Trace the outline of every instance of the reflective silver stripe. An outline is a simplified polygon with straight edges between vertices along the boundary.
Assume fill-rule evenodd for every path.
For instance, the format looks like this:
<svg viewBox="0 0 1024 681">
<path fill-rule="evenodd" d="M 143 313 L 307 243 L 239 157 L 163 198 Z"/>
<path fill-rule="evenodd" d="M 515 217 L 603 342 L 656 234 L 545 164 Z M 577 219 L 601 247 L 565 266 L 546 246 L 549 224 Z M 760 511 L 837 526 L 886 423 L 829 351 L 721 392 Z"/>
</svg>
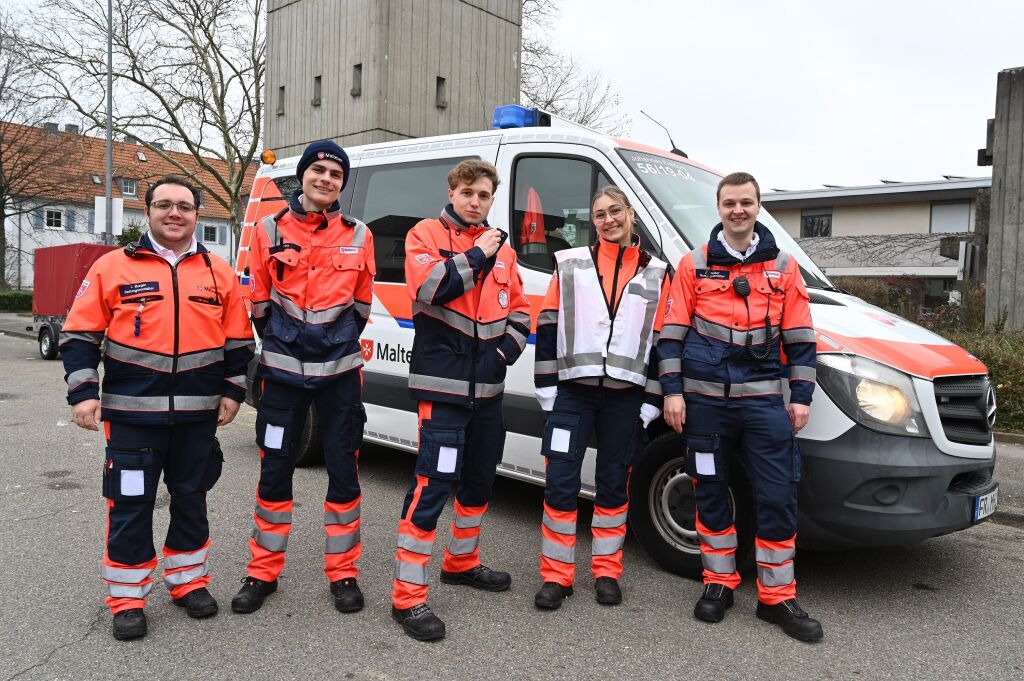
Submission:
<svg viewBox="0 0 1024 681">
<path fill-rule="evenodd" d="M 782 380 L 774 379 L 762 381 L 754 381 L 746 383 L 734 383 L 730 385 L 729 394 L 725 395 L 725 385 L 721 383 L 684 378 L 684 392 L 690 392 L 719 397 L 728 397 L 733 398 L 782 393 Z"/>
<path fill-rule="evenodd" d="M 265 521 L 272 524 L 292 524 L 292 512 L 288 511 L 283 511 L 277 512 L 268 510 L 258 505 L 255 510 L 255 515 Z"/>
<path fill-rule="evenodd" d="M 592 542 L 592 556 L 602 556 L 614 554 L 622 549 L 625 538 L 624 534 L 620 536 L 594 538 Z"/>
<path fill-rule="evenodd" d="M 279 293 L 276 289 L 271 289 L 271 300 L 279 305 L 289 316 L 310 324 L 324 324 L 337 320 L 343 312 L 354 305 L 354 301 L 350 301 L 318 311 L 310 310 L 304 310 L 291 300 Z"/>
<path fill-rule="evenodd" d="M 429 585 L 427 567 L 416 565 L 398 560 L 395 561 L 395 580 L 424 586 Z"/>
<path fill-rule="evenodd" d="M 663 327 L 659 339 L 680 341 L 684 340 L 689 330 L 689 326 L 673 324 L 668 324 Z"/>
<path fill-rule="evenodd" d="M 478 527 L 480 527 L 482 523 L 483 515 L 470 516 L 464 515 L 456 514 L 454 518 L 454 526 L 459 529 L 468 529 Z"/>
<path fill-rule="evenodd" d="M 461 277 L 463 285 L 463 291 L 468 292 L 474 287 L 475 283 L 473 270 L 465 253 L 460 253 L 451 258 L 455 264 L 457 273 Z"/>
<path fill-rule="evenodd" d="M 594 514 L 592 518 L 591 528 L 612 528 L 619 527 L 625 524 L 629 513 L 624 512 L 616 515 L 600 515 Z"/>
<path fill-rule="evenodd" d="M 681 358 L 660 359 L 658 367 L 660 375 L 661 374 L 677 372 L 682 372 L 682 362 Z"/>
<path fill-rule="evenodd" d="M 105 565 L 101 565 L 101 575 L 104 580 L 121 583 L 130 584 L 138 584 L 145 580 L 151 573 L 151 569 L 145 568 L 118 568 Z"/>
<path fill-rule="evenodd" d="M 441 260 L 434 265 L 425 281 L 420 287 L 417 292 L 417 301 L 426 304 L 431 304 L 433 296 L 446 273 L 446 260 Z"/>
<path fill-rule="evenodd" d="M 475 331 L 476 336 L 481 339 L 489 339 L 501 336 L 505 334 L 507 330 L 506 320 L 502 319 L 488 323 L 480 323 L 476 324 Z"/>
<path fill-rule="evenodd" d="M 235 386 L 244 389 L 246 388 L 246 378 L 243 374 L 238 376 L 228 377 L 227 376 L 225 380 Z"/>
<path fill-rule="evenodd" d="M 707 535 L 698 533 L 701 543 L 713 549 L 734 549 L 738 546 L 736 534 L 716 535 Z"/>
<path fill-rule="evenodd" d="M 458 539 L 453 537 L 448 544 L 448 552 L 453 555 L 464 555 L 472 553 L 477 548 L 479 536 Z"/>
<path fill-rule="evenodd" d="M 659 380 L 655 379 L 648 379 L 646 383 L 645 390 L 646 393 L 654 395 L 662 395 L 662 388 Z"/>
<path fill-rule="evenodd" d="M 69 374 L 67 378 L 68 391 L 73 390 L 83 384 L 89 382 L 99 382 L 99 375 L 97 369 L 81 369 Z"/>
<path fill-rule="evenodd" d="M 108 339 L 105 355 L 109 358 L 116 360 L 141 366 L 169 374 L 173 366 L 173 357 L 126 346 Z"/>
<path fill-rule="evenodd" d="M 549 324 L 557 324 L 558 320 L 558 310 L 546 310 L 539 313 L 538 318 L 538 326 Z"/>
<path fill-rule="evenodd" d="M 474 324 L 473 320 L 468 318 L 461 314 L 438 305 L 433 305 L 425 304 L 419 301 L 413 301 L 412 312 L 414 317 L 418 314 L 425 314 L 441 321 L 468 336 L 473 336 L 475 332 Z M 502 334 L 504 329 L 502 320 Z"/>
<path fill-rule="evenodd" d="M 107 585 L 108 594 L 114 598 L 132 598 L 141 599 L 146 597 L 152 589 L 154 583 L 150 582 L 140 586 L 133 585 L 115 584 L 111 583 Z"/>
<path fill-rule="evenodd" d="M 516 323 L 529 328 L 530 322 L 530 318 L 528 314 L 520 312 L 510 312 L 507 319 L 509 323 Z"/>
<path fill-rule="evenodd" d="M 371 304 L 355 301 L 353 305 L 358 315 L 364 318 L 368 318 L 370 316 L 371 308 Z"/>
<path fill-rule="evenodd" d="M 169 398 L 165 396 L 127 396 L 108 393 L 102 393 L 101 398 L 102 407 L 119 410 L 158 411 L 169 411 Z M 210 396 L 174 396 L 175 409 L 187 411 L 209 410 L 218 408 L 221 398 L 220 394 Z"/>
<path fill-rule="evenodd" d="M 277 534 L 263 531 L 256 527 L 253 531 L 251 536 L 259 546 L 269 551 L 276 552 L 285 552 L 289 538 L 287 534 Z"/>
<path fill-rule="evenodd" d="M 565 535 L 575 535 L 577 530 L 577 522 L 561 521 L 553 520 L 546 512 L 543 515 L 542 521 L 543 525 L 554 532 Z"/>
<path fill-rule="evenodd" d="M 331 535 L 326 537 L 325 554 L 335 554 L 344 553 L 354 548 L 361 541 L 361 534 L 359 528 L 354 531 L 355 532 L 337 535 Z"/>
<path fill-rule="evenodd" d="M 267 236 L 268 246 L 272 246 L 276 240 L 276 236 L 278 232 L 275 216 L 273 215 L 267 215 L 261 220 L 261 224 L 263 227 L 265 235 Z"/>
<path fill-rule="evenodd" d="M 778 271 L 783 272 L 787 269 L 791 256 L 789 252 L 780 249 L 779 253 L 775 260 L 775 267 Z"/>
<path fill-rule="evenodd" d="M 365 243 L 365 239 L 368 228 L 362 221 L 350 217 L 355 223 L 352 239 L 349 245 L 356 247 L 363 247 Z"/>
<path fill-rule="evenodd" d="M 223 348 L 225 352 L 249 347 L 250 348 L 255 348 L 255 342 L 251 340 L 228 339 L 226 340 Z"/>
<path fill-rule="evenodd" d="M 535 374 L 547 374 L 556 373 L 558 370 L 558 362 L 555 360 L 547 360 L 541 361 L 539 360 L 535 362 Z"/>
<path fill-rule="evenodd" d="M 410 389 L 426 390 L 464 396 L 468 395 L 469 385 L 467 381 L 417 374 L 409 374 L 409 380 L 408 385 Z M 502 394 L 504 387 L 504 383 L 494 384 L 476 383 L 475 388 L 475 398 L 492 397 Z"/>
<path fill-rule="evenodd" d="M 765 563 L 778 565 L 793 559 L 795 555 L 795 549 L 777 550 L 772 550 L 756 547 L 755 560 L 759 563 Z"/>
<path fill-rule="evenodd" d="M 574 563 L 575 547 L 564 546 L 544 537 L 542 541 L 542 555 L 549 558 L 565 563 Z"/>
<path fill-rule="evenodd" d="M 224 358 L 224 352 L 223 348 L 217 348 L 178 356 L 177 372 L 192 370 L 218 362 L 222 362 Z"/>
<path fill-rule="evenodd" d="M 194 411 L 216 409 L 220 406 L 221 395 L 214 395 L 210 396 L 174 396 L 175 410 Z"/>
<path fill-rule="evenodd" d="M 358 505 L 344 512 L 324 512 L 324 525 L 348 525 L 360 518 L 361 506 Z"/>
<path fill-rule="evenodd" d="M 189 583 L 208 574 L 208 565 L 205 563 L 190 569 L 166 573 L 164 576 L 164 580 L 167 585 L 174 587 Z"/>
<path fill-rule="evenodd" d="M 735 329 L 695 316 L 693 320 L 693 328 L 702 335 L 738 345 L 745 345 L 747 341 L 747 335 L 751 337 L 751 344 L 764 344 L 766 340 L 765 328 L 757 328 L 747 331 Z M 779 334 L 779 326 L 772 325 L 772 340 Z"/>
<path fill-rule="evenodd" d="M 397 543 L 398 547 L 417 554 L 429 556 L 432 552 L 433 545 L 433 541 L 419 540 L 403 533 L 399 533 Z"/>
<path fill-rule="evenodd" d="M 101 331 L 95 332 L 90 332 L 86 331 L 80 332 L 65 332 L 61 331 L 60 336 L 59 345 L 62 346 L 69 341 L 74 340 L 80 340 L 98 345 L 102 343 L 105 332 Z"/>
<path fill-rule="evenodd" d="M 794 343 L 816 343 L 816 335 L 814 329 L 803 327 L 805 328 L 787 329 L 781 331 L 783 344 Z"/>
<path fill-rule="evenodd" d="M 790 584 L 794 581 L 794 569 L 792 561 L 773 567 L 764 566 L 759 564 L 757 567 L 758 577 L 762 585 L 769 587 L 784 586 Z"/>
<path fill-rule="evenodd" d="M 165 569 L 174 569 L 194 565 L 199 565 L 207 561 L 208 547 L 195 552 L 179 554 L 168 556 L 163 559 L 163 564 Z"/>
<path fill-rule="evenodd" d="M 710 553 L 702 551 L 701 554 L 703 567 L 708 570 L 717 574 L 731 574 L 736 571 L 735 554 L 722 555 Z"/>
<path fill-rule="evenodd" d="M 353 369 L 362 366 L 362 357 L 360 351 L 328 362 L 303 362 L 296 358 L 263 350 L 260 356 L 260 363 L 266 366 L 283 370 L 305 376 L 318 377 L 333 376 Z"/>
<path fill-rule="evenodd" d="M 265 317 L 270 309 L 271 305 L 269 301 L 251 302 L 251 317 L 258 319 Z"/>
<path fill-rule="evenodd" d="M 707 264 L 706 255 L 702 246 L 690 251 L 695 269 L 707 269 Z"/>
<path fill-rule="evenodd" d="M 522 333 L 514 326 L 508 325 L 504 331 L 514 339 L 521 350 L 524 350 L 527 340 L 527 336 Z"/>
<path fill-rule="evenodd" d="M 793 365 L 789 367 L 789 376 L 791 380 L 795 380 L 816 381 L 816 370 L 814 367 L 810 367 L 799 365 Z"/>
</svg>

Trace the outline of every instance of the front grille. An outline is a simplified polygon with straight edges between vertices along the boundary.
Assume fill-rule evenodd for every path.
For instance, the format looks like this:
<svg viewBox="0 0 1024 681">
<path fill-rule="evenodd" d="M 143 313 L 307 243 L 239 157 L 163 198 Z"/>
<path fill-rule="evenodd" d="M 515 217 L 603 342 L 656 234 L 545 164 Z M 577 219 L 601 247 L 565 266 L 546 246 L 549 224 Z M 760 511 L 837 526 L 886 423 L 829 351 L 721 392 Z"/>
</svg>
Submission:
<svg viewBox="0 0 1024 681">
<path fill-rule="evenodd" d="M 986 376 L 961 376 L 935 379 L 934 384 L 935 397 L 940 418 L 945 436 L 950 441 L 964 444 L 979 445 L 988 444 L 991 440 L 991 435 L 995 417 L 994 393 Z"/>
</svg>

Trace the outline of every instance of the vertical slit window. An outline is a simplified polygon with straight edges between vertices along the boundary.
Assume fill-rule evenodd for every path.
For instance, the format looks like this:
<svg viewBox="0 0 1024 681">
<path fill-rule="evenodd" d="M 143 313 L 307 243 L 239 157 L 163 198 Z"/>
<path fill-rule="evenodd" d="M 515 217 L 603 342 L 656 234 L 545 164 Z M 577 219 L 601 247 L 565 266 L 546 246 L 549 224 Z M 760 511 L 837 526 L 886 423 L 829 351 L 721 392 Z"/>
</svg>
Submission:
<svg viewBox="0 0 1024 681">
<path fill-rule="evenodd" d="M 276 112 L 277 115 L 283 115 L 285 112 L 285 86 L 281 85 L 278 89 L 277 103 Z"/>
<path fill-rule="evenodd" d="M 314 77 L 313 90 L 313 96 L 311 102 L 313 106 L 321 106 L 321 96 L 322 76 L 318 76 Z"/>
<path fill-rule="evenodd" d="M 436 78 L 435 95 L 435 104 L 438 109 L 445 109 L 448 105 L 446 79 L 439 76 Z"/>
<path fill-rule="evenodd" d="M 351 96 L 356 97 L 360 96 L 362 92 L 362 63 L 353 65 L 352 76 L 352 87 L 350 91 Z"/>
</svg>

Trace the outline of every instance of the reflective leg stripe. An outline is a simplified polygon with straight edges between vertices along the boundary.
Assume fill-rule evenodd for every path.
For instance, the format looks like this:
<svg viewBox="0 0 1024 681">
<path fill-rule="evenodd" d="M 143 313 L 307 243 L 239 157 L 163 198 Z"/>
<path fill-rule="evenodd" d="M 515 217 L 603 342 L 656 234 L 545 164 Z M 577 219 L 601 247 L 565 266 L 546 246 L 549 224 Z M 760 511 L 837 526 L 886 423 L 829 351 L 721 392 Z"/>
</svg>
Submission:
<svg viewBox="0 0 1024 681">
<path fill-rule="evenodd" d="M 271 532 L 263 531 L 257 527 L 253 529 L 251 536 L 260 547 L 272 552 L 283 552 L 287 549 L 288 538 L 288 534 L 276 534 Z"/>
<path fill-rule="evenodd" d="M 145 580 L 152 572 L 151 568 L 122 568 L 112 567 L 105 564 L 101 568 L 101 572 L 102 578 L 106 581 L 127 584 L 138 584 Z"/>
<path fill-rule="evenodd" d="M 758 579 L 761 585 L 768 587 L 786 586 L 794 582 L 794 568 L 792 560 L 781 565 L 771 566 L 758 564 L 757 568 L 758 574 Z"/>
<path fill-rule="evenodd" d="M 431 556 L 433 545 L 433 540 L 417 540 L 407 534 L 399 533 L 397 544 L 399 548 L 422 555 Z"/>
<path fill-rule="evenodd" d="M 478 547 L 483 515 L 486 511 L 487 504 L 473 507 L 465 506 L 456 499 L 455 504 L 455 516 L 451 528 L 451 539 L 444 552 L 442 569 L 449 572 L 462 572 L 473 568 L 480 564 Z"/>
<path fill-rule="evenodd" d="M 348 502 L 341 503 L 324 501 L 324 516 L 326 540 L 325 547 L 325 573 L 331 582 L 341 579 L 358 577 L 356 562 L 362 555 L 361 532 L 361 495 Z"/>
<path fill-rule="evenodd" d="M 347 552 L 354 548 L 359 544 L 361 539 L 360 530 L 358 528 L 353 532 L 335 535 L 327 535 L 326 540 L 325 554 L 339 554 Z"/>
<path fill-rule="evenodd" d="M 779 550 L 773 550 L 756 547 L 755 561 L 759 563 L 780 564 L 792 560 L 795 556 L 795 550 L 791 549 Z"/>
<path fill-rule="evenodd" d="M 610 511 L 618 511 L 618 509 L 604 509 L 595 506 L 595 509 L 591 524 L 592 528 L 615 528 L 624 526 L 627 520 L 628 513 L 625 511 L 610 514 Z"/>
<path fill-rule="evenodd" d="M 560 543 L 545 536 L 542 541 L 542 556 L 565 563 L 574 563 L 575 559 L 575 542 L 573 537 L 573 545 L 565 545 Z"/>
<path fill-rule="evenodd" d="M 736 572 L 736 564 L 734 554 L 726 555 L 715 554 L 703 551 L 701 554 L 703 567 L 707 570 L 722 575 L 727 575 Z"/>
<path fill-rule="evenodd" d="M 164 578 L 166 584 L 172 587 L 180 586 L 194 581 L 208 574 L 208 565 L 204 562 L 203 564 L 193 567 L 181 570 L 165 573 Z"/>
<path fill-rule="evenodd" d="M 621 551 L 625 540 L 625 533 L 621 534 L 623 535 L 606 537 L 594 537 L 592 544 L 592 556 L 609 556 Z"/>
<path fill-rule="evenodd" d="M 732 533 L 728 534 L 699 534 L 699 538 L 702 544 L 714 549 L 736 549 L 738 545 L 736 535 Z"/>
<path fill-rule="evenodd" d="M 122 564 L 111 561 L 105 554 L 101 568 L 101 577 L 106 584 L 108 595 L 107 604 L 113 612 L 130 607 L 140 607 L 144 605 L 143 599 L 149 594 L 153 586 L 153 581 L 150 576 L 158 564 L 155 556 L 144 564 L 130 565 Z M 130 599 L 140 601 L 137 603 L 121 603 L 117 599 Z"/>
<path fill-rule="evenodd" d="M 395 580 L 423 586 L 429 585 L 427 565 L 417 565 L 396 559 L 395 564 Z"/>
<path fill-rule="evenodd" d="M 620 578 L 623 570 L 622 559 L 622 551 L 625 540 L 628 514 L 628 503 L 620 506 L 611 508 L 595 505 L 591 523 L 592 537 L 592 547 L 591 570 L 595 578 L 603 577 Z"/>
<path fill-rule="evenodd" d="M 428 593 L 428 567 L 437 530 L 425 530 L 416 526 L 411 520 L 419 503 L 423 489 L 431 483 L 425 476 L 415 475 L 416 484 L 411 502 L 398 526 L 398 545 L 395 558 L 395 576 L 393 581 L 392 598 L 393 605 L 400 609 L 406 609 L 418 604 L 426 602 Z M 419 409 L 421 419 L 430 417 L 429 403 L 420 402 Z"/>
<path fill-rule="evenodd" d="M 211 542 L 208 538 L 202 547 L 193 551 L 179 551 L 163 546 L 164 581 L 170 589 L 172 598 L 179 598 L 185 595 L 188 591 L 203 587 L 209 583 L 207 558 Z"/>
<path fill-rule="evenodd" d="M 735 554 L 737 545 L 736 530 L 734 524 L 720 531 L 712 531 L 701 522 L 698 511 L 695 522 L 696 530 L 701 542 L 701 556 L 704 569 L 703 574 L 704 582 L 721 584 L 735 590 L 739 586 L 741 579 L 736 568 Z M 693 481 L 696 490 L 697 481 Z"/>
<path fill-rule="evenodd" d="M 557 533 L 565 535 L 576 535 L 577 525 L 575 519 L 572 521 L 555 521 L 548 512 L 549 508 L 545 505 L 542 521 L 543 526 Z"/>
<path fill-rule="evenodd" d="M 347 525 L 360 518 L 360 511 L 361 505 L 359 503 L 353 508 L 342 512 L 325 510 L 324 517 L 324 525 Z"/>
<path fill-rule="evenodd" d="M 796 588 L 794 568 L 795 546 L 795 536 L 783 541 L 772 541 L 755 538 L 755 554 L 758 576 L 757 583 L 759 600 L 769 605 L 775 604 L 796 597 Z"/>
<path fill-rule="evenodd" d="M 255 516 L 271 524 L 284 525 L 284 524 L 291 525 L 292 521 L 292 511 L 271 511 L 259 505 L 255 507 Z"/>
<path fill-rule="evenodd" d="M 152 589 L 153 583 L 150 581 L 143 585 L 128 585 L 124 584 L 108 583 L 108 593 L 111 598 L 120 598 L 143 599 L 149 594 Z"/>
</svg>

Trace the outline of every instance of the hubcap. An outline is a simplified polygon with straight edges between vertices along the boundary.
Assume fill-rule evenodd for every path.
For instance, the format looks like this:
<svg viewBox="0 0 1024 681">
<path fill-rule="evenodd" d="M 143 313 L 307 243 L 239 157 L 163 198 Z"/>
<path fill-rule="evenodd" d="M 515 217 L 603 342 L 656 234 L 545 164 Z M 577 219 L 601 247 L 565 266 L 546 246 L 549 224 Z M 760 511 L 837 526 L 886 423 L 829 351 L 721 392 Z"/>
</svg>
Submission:
<svg viewBox="0 0 1024 681">
<path fill-rule="evenodd" d="M 44 355 L 49 355 L 51 351 L 52 347 L 53 340 L 48 332 L 44 332 L 41 341 L 41 345 L 42 351 Z"/>
<path fill-rule="evenodd" d="M 700 542 L 695 527 L 696 507 L 692 479 L 685 473 L 683 457 L 666 461 L 654 475 L 648 494 L 649 512 L 655 527 L 668 544 L 678 550 L 692 554 L 698 554 L 700 550 Z M 730 504 L 735 507 L 730 491 Z"/>
</svg>

